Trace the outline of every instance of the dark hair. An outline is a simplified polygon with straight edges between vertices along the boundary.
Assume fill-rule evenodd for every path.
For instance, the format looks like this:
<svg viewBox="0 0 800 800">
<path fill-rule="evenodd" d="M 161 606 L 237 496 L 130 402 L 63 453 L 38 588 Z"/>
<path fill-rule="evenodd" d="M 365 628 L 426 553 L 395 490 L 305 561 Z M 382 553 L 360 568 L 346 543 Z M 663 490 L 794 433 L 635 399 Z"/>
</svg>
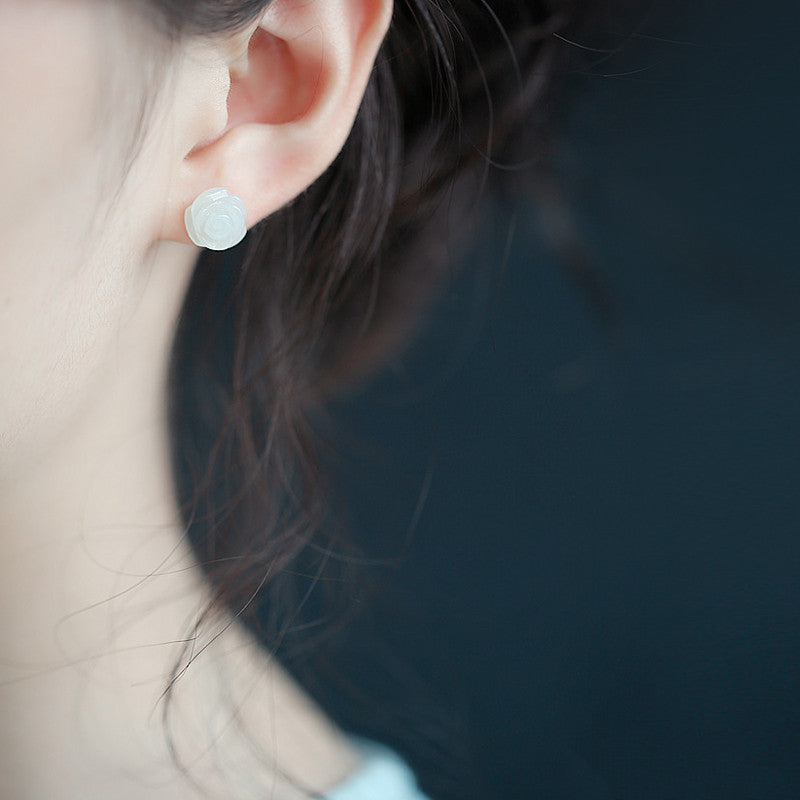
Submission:
<svg viewBox="0 0 800 800">
<path fill-rule="evenodd" d="M 202 252 L 184 304 L 174 345 L 169 384 L 172 449 L 177 493 L 193 548 L 213 588 L 213 601 L 199 620 L 195 633 L 220 610 L 239 617 L 273 653 L 288 661 L 333 631 L 336 625 L 300 625 L 299 613 L 314 588 L 351 585 L 359 554 L 329 512 L 328 482 L 320 465 L 326 401 L 359 382 L 404 345 L 452 268 L 460 241 L 473 228 L 482 188 L 503 183 L 529 184 L 549 169 L 548 155 L 558 119 L 569 105 L 555 91 L 577 67 L 569 61 L 581 53 L 564 42 L 593 26 L 598 4 L 582 0 L 532 0 L 514 3 L 470 0 L 396 0 L 393 18 L 350 135 L 340 155 L 322 177 L 286 207 L 252 229 L 238 248 L 224 253 Z M 172 40 L 236 30 L 254 19 L 270 0 L 138 0 L 150 20 Z M 169 686 L 198 651 L 188 642 Z M 336 595 L 347 610 L 347 592 Z M 338 580 L 320 582 L 323 573 Z"/>
</svg>

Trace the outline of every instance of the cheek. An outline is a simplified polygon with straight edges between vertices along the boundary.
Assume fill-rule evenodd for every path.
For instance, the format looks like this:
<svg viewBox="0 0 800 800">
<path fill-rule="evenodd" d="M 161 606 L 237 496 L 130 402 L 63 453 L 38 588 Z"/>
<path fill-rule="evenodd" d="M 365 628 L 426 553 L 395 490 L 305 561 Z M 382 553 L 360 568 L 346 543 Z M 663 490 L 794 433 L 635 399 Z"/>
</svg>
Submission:
<svg viewBox="0 0 800 800">
<path fill-rule="evenodd" d="M 0 128 L 0 175 L 4 181 L 0 200 L 0 452 L 0 468 L 50 436 L 77 414 L 113 346 L 114 320 L 119 318 L 131 292 L 130 256 L 124 252 L 132 246 L 116 232 L 95 225 L 108 168 L 93 141 L 96 115 L 97 69 L 99 58 L 90 21 L 73 10 L 44 14 L 36 3 L 0 8 L 0 105 L 5 120 Z"/>
</svg>

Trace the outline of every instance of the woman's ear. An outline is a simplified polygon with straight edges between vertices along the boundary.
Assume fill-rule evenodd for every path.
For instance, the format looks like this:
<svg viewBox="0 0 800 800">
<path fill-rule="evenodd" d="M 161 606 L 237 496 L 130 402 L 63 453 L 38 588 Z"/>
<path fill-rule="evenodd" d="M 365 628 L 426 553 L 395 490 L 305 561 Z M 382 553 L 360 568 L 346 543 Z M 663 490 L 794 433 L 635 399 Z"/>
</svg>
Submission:
<svg viewBox="0 0 800 800">
<path fill-rule="evenodd" d="M 219 186 L 242 198 L 248 210 L 246 222 L 248 229 L 296 197 L 327 169 L 342 148 L 355 120 L 374 62 L 392 15 L 392 0 L 273 0 L 237 56 L 229 49 L 214 69 L 197 68 L 196 77 L 209 85 L 193 88 L 192 130 L 186 139 L 193 144 L 173 173 L 159 239 L 191 244 L 184 223 L 184 211 L 203 190 Z"/>
</svg>

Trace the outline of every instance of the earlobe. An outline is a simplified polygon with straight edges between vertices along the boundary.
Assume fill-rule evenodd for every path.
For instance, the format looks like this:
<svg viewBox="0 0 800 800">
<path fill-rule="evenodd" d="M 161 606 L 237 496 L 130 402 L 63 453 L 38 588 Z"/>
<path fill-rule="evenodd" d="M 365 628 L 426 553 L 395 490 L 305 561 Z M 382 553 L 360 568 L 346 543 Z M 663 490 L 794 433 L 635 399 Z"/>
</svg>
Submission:
<svg viewBox="0 0 800 800">
<path fill-rule="evenodd" d="M 351 129 L 379 49 L 391 18 L 392 0 L 273 0 L 250 39 L 246 57 L 240 57 L 225 65 L 230 79 L 226 125 L 209 140 L 201 135 L 175 171 L 162 239 L 191 243 L 184 221 L 185 210 L 207 189 L 219 186 L 240 197 L 246 206 L 248 229 L 289 202 L 325 171 L 342 148 Z"/>
</svg>

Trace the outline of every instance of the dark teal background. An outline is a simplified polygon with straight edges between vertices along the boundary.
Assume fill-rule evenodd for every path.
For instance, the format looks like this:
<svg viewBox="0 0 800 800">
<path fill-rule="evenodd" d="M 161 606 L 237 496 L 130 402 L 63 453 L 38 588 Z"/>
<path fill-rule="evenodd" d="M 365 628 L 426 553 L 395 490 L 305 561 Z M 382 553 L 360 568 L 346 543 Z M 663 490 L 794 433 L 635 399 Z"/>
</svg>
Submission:
<svg viewBox="0 0 800 800">
<path fill-rule="evenodd" d="M 389 591 L 372 624 L 355 629 L 350 675 L 398 706 L 389 740 L 411 759 L 425 787 L 438 798 L 777 799 L 800 798 L 800 410 L 800 271 L 797 257 L 800 12 L 793 2 L 705 3 L 659 5 L 623 51 L 595 67 L 588 94 L 574 114 L 563 162 L 577 227 L 617 312 L 610 327 L 556 258 L 529 208 L 500 213 L 407 357 L 339 411 L 343 428 L 375 449 L 373 458 L 354 457 L 340 478 L 359 537 L 381 554 L 395 553 L 416 518 L 403 566 L 385 574 Z M 510 225 L 514 236 L 505 272 L 501 262 Z M 358 652 L 372 654 L 380 666 L 359 665 Z M 410 741 L 403 722 L 418 725 Z"/>
</svg>

